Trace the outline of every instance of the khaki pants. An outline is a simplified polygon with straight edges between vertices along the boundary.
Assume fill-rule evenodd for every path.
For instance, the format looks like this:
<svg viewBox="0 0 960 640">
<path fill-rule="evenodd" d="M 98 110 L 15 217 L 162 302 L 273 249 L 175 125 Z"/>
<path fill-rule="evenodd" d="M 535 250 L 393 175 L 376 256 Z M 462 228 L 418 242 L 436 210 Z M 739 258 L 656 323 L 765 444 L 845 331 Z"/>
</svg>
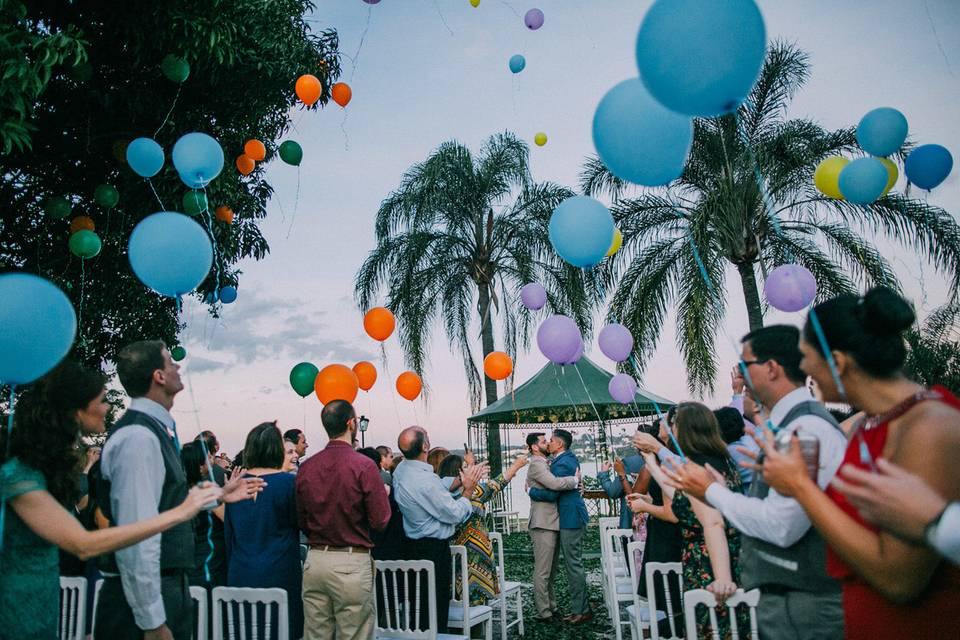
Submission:
<svg viewBox="0 0 960 640">
<path fill-rule="evenodd" d="M 341 551 L 324 551 L 320 549 L 310 549 L 304 568 L 302 593 L 304 609 L 304 640 L 368 640 L 374 637 L 374 622 L 373 559 L 369 553 L 353 553 Z"/>
<path fill-rule="evenodd" d="M 559 532 L 550 530 L 536 528 L 530 530 L 534 553 L 534 567 L 533 580 L 535 605 L 539 616 L 543 618 L 550 617 L 557 608 L 554 590 L 554 576 L 557 566 L 560 548 L 558 542 Z"/>
</svg>

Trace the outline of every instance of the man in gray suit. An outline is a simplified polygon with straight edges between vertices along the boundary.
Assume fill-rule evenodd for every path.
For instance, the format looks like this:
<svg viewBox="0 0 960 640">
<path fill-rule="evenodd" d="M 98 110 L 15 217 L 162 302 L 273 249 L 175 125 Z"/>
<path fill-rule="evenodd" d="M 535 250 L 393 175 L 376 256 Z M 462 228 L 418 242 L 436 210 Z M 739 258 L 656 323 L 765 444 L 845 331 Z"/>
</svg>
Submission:
<svg viewBox="0 0 960 640">
<path fill-rule="evenodd" d="M 534 549 L 534 569 L 533 580 L 535 605 L 541 622 L 554 622 L 557 606 L 554 591 L 554 574 L 560 549 L 558 542 L 559 532 L 559 516 L 556 502 L 531 501 L 528 526 Z M 557 491 L 575 489 L 579 482 L 579 474 L 567 477 L 557 477 L 552 474 L 548 465 L 548 445 L 543 432 L 527 434 L 526 442 L 530 455 L 530 459 L 527 477 L 527 487 Z"/>
</svg>

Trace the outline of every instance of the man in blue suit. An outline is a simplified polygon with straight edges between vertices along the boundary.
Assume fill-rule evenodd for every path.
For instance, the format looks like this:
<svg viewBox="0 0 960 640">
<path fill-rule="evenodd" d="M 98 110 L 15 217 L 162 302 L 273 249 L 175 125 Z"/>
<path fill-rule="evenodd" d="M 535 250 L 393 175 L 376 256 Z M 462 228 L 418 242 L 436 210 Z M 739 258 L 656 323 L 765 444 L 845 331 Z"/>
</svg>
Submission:
<svg viewBox="0 0 960 640">
<path fill-rule="evenodd" d="M 599 483 L 607 495 L 613 499 L 620 498 L 620 514 L 619 529 L 633 529 L 633 513 L 625 496 L 633 491 L 624 487 L 632 487 L 637 476 L 643 470 L 644 460 L 640 455 L 630 455 L 623 459 L 617 458 L 613 466 L 608 462 L 604 463 L 602 470 L 598 477 Z M 612 467 L 614 473 L 610 473 Z"/>
<path fill-rule="evenodd" d="M 585 573 L 582 562 L 582 544 L 588 517 L 586 507 L 579 489 L 556 491 L 531 487 L 529 493 L 531 500 L 557 502 L 559 514 L 560 542 L 570 594 L 572 613 L 563 620 L 575 625 L 592 620 L 593 615 L 589 607 Z M 569 450 L 572 444 L 572 436 L 567 430 L 555 429 L 549 443 L 549 451 L 554 458 L 549 471 L 556 477 L 565 477 L 578 475 L 580 466 L 575 455 Z"/>
</svg>

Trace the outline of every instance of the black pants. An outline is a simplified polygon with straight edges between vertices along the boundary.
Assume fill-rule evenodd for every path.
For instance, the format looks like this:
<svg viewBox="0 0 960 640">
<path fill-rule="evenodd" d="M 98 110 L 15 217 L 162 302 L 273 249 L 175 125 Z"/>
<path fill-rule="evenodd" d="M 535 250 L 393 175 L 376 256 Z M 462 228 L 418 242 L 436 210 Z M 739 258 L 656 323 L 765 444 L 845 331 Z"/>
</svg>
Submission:
<svg viewBox="0 0 960 640">
<path fill-rule="evenodd" d="M 447 633 L 449 606 L 452 594 L 452 559 L 448 539 L 423 538 L 409 540 L 407 559 L 412 560 L 431 560 L 434 565 L 438 633 Z M 425 628 L 429 618 L 427 585 L 422 581 L 420 600 L 420 618 L 423 622 L 421 629 Z"/>
<path fill-rule="evenodd" d="M 96 638 L 106 640 L 143 640 L 143 631 L 136 624 L 130 607 L 123 592 L 120 577 L 105 577 L 98 601 L 96 623 Z M 186 572 L 161 577 L 161 593 L 166 616 L 166 624 L 170 629 L 175 640 L 191 640 L 193 633 L 193 603 L 190 597 Z"/>
</svg>

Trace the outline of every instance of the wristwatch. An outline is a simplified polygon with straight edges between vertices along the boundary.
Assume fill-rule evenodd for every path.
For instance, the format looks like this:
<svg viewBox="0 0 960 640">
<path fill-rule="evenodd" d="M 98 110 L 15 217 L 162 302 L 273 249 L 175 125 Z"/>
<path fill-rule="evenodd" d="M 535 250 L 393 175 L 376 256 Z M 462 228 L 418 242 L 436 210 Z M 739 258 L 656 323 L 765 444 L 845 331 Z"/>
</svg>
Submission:
<svg viewBox="0 0 960 640">
<path fill-rule="evenodd" d="M 938 528 L 942 518 L 947 509 L 950 505 L 948 503 L 935 518 L 928 523 L 924 528 L 923 539 L 926 544 L 931 547 L 935 547 L 935 542 L 937 538 Z"/>
</svg>

